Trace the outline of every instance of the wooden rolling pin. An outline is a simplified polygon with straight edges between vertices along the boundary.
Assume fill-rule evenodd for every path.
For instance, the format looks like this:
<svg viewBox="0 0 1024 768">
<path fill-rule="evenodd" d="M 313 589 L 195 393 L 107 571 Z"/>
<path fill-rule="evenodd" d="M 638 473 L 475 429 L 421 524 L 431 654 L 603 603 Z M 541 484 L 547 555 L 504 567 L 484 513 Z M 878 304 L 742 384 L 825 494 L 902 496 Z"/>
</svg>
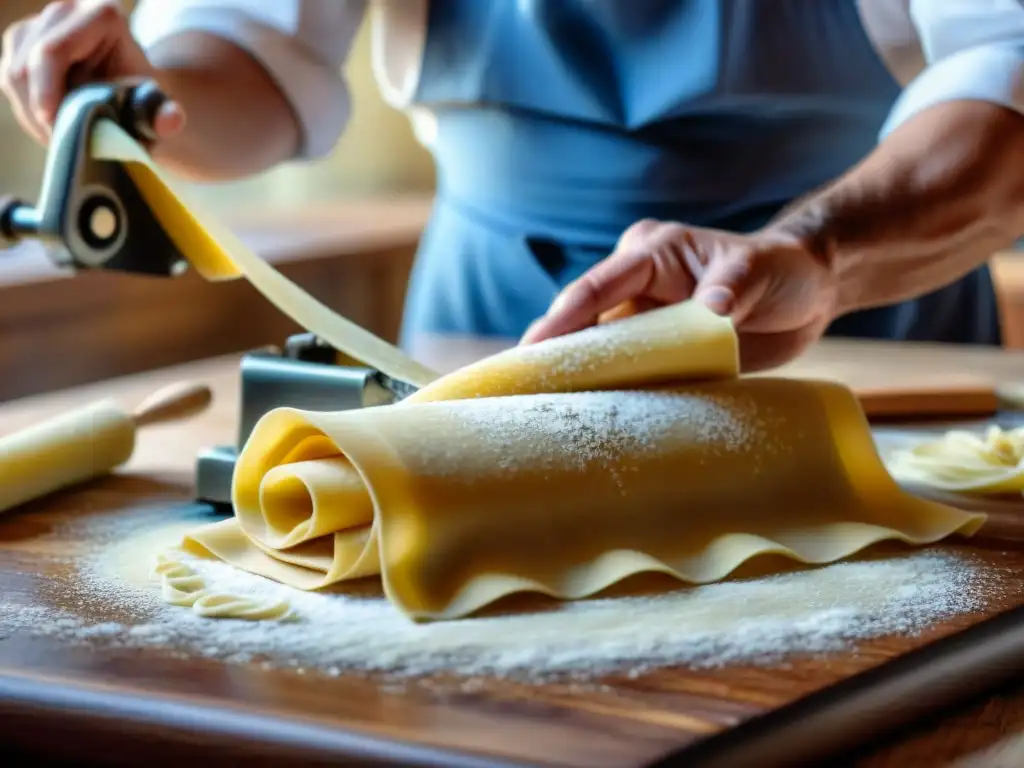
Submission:
<svg viewBox="0 0 1024 768">
<path fill-rule="evenodd" d="M 961 381 L 948 381 L 926 386 L 917 384 L 885 387 L 853 386 L 854 391 L 869 419 L 876 420 L 911 420 L 917 418 L 959 418 L 972 419 L 993 416 L 1000 411 L 1024 411 L 1024 384 L 1017 382 L 995 384 L 984 381 L 969 383 Z"/>
<path fill-rule="evenodd" d="M 922 386 L 918 385 L 882 387 L 859 386 L 855 384 L 852 388 L 868 418 L 872 420 L 906 420 L 936 418 L 981 418 L 995 415 L 1000 407 L 1001 401 L 995 387 L 986 383 L 972 384 L 951 383 L 946 385 Z"/>
<path fill-rule="evenodd" d="M 53 417 L 27 428 L 0 438 L 0 513 L 9 510 L 27 502 L 107 473 L 128 461 L 133 453 L 137 428 L 182 419 L 204 410 L 212 400 L 212 393 L 206 385 L 185 382 L 170 385 L 157 391 L 131 411 L 124 410 L 114 399 L 105 399 Z"/>
</svg>

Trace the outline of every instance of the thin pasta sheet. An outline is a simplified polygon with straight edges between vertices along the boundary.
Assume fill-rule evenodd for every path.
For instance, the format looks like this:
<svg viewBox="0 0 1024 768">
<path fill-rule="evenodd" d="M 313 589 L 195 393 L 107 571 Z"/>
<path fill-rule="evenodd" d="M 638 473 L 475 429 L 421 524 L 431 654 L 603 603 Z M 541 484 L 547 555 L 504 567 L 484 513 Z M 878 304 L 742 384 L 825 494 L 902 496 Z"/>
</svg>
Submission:
<svg viewBox="0 0 1024 768">
<path fill-rule="evenodd" d="M 1024 428 L 1004 430 L 997 426 L 991 426 L 982 435 L 965 430 L 949 430 L 936 439 L 922 441 L 911 448 L 894 452 L 888 466 L 892 475 L 902 482 L 973 495 L 998 495 L 1024 492 Z"/>
<path fill-rule="evenodd" d="M 832 562 L 884 539 L 923 544 L 978 530 L 984 518 L 908 495 L 884 468 L 854 393 L 837 383 L 739 376 L 737 338 L 730 323 L 695 303 L 682 303 L 527 347 L 516 347 L 442 377 L 420 376 L 421 390 L 398 404 L 336 413 L 279 408 L 261 418 L 240 454 L 233 482 L 235 517 L 195 530 L 181 542 L 184 549 L 307 591 L 378 575 L 394 607 L 414 620 L 463 617 L 514 592 L 533 591 L 564 599 L 584 598 L 639 572 L 663 572 L 690 584 L 721 580 L 750 558 L 774 552 L 811 565 Z M 231 247 L 187 210 L 156 172 L 145 171 L 146 154 L 121 145 L 127 137 L 108 132 L 105 156 L 125 158 L 158 216 L 194 263 L 237 262 Z M 347 329 L 292 292 L 287 301 L 296 318 L 311 318 L 334 332 L 333 344 L 357 356 L 346 343 Z M 355 335 L 369 365 L 380 350 L 395 370 L 416 368 L 366 339 L 362 329 Z M 265 268 L 245 257 L 247 275 L 260 275 Z M 275 291 L 274 280 L 262 280 L 263 290 Z"/>
<path fill-rule="evenodd" d="M 269 301 L 307 330 L 315 333 L 338 349 L 396 379 L 421 387 L 437 379 L 438 374 L 405 355 L 402 351 L 334 312 L 282 275 L 252 251 L 227 228 L 211 217 L 200 218 L 194 207 L 187 205 L 172 188 L 170 183 L 143 148 L 114 122 L 104 119 L 96 122 L 91 137 L 90 152 L 95 159 L 121 163 L 179 250 L 202 277 L 211 281 L 225 281 L 244 277 Z"/>
</svg>

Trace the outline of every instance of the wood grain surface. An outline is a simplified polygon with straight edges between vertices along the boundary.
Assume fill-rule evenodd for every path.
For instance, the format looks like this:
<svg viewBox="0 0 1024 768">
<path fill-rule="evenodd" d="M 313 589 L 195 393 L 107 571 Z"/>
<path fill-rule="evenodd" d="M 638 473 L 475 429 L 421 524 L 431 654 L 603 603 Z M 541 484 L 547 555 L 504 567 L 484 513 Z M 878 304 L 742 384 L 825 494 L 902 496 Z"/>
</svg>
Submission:
<svg viewBox="0 0 1024 768">
<path fill-rule="evenodd" d="M 987 541 L 952 541 L 940 547 L 987 563 L 996 579 L 977 610 L 937 624 L 915 637 L 893 636 L 859 642 L 840 653 L 792 658 L 773 666 L 737 665 L 699 671 L 683 667 L 569 683 L 527 684 L 495 679 L 475 680 L 472 686 L 454 676 L 409 682 L 397 689 L 371 676 L 331 676 L 314 669 L 304 673 L 222 662 L 168 649 L 84 648 L 0 626 L 0 740 L 19 756 L 58 755 L 79 765 L 90 759 L 123 764 L 179 765 L 186 760 L 252 765 L 361 764 L 637 766 L 953 632 L 1024 601 L 1024 549 L 1012 541 L 1020 515 L 1015 502 L 1001 500 L 1009 529 Z M 130 408 L 162 384 L 183 379 L 203 381 L 214 390 L 214 406 L 193 423 L 151 426 L 141 438 L 135 456 L 122 473 L 29 505 L 0 521 L 0 589 L 8 606 L 52 606 L 67 600 L 67 581 L 75 579 L 75 561 L 92 543 L 71 532 L 87 521 L 161 521 L 205 514 L 190 503 L 192 462 L 198 449 L 232 441 L 237 409 L 237 358 L 231 356 L 0 406 L 0 431 L 5 432 L 99 396 L 116 396 Z M 1013 737 L 1024 730 L 1024 688 L 978 704 L 856 761 L 862 766 L 1022 765 L 1024 757 Z M 989 353 L 952 366 L 1024 381 L 1024 358 Z M 90 621 L 127 621 L 122 606 L 87 603 L 61 606 Z M 826 347 L 812 353 L 820 366 L 859 353 L 849 346 L 834 352 Z M 433 364 L 448 369 L 474 353 L 448 343 L 449 354 Z M 907 356 L 896 352 L 882 364 L 888 377 L 901 375 L 889 363 Z M 906 432 L 889 427 L 886 436 L 905 437 Z M 877 361 L 878 349 L 861 359 Z"/>
</svg>

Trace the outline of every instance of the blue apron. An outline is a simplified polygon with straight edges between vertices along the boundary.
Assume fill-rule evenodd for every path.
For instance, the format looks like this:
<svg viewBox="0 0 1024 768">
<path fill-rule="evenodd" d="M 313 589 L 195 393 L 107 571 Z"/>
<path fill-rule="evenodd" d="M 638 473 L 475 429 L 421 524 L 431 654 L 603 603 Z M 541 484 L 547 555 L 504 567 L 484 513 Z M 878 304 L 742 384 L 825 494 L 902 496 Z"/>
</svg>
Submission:
<svg viewBox="0 0 1024 768">
<path fill-rule="evenodd" d="M 738 231 L 760 228 L 785 205 L 847 170 L 869 152 L 900 89 L 870 44 L 851 0 L 432 0 L 421 79 L 414 101 L 435 114 L 438 197 L 411 276 L 402 343 L 423 332 L 518 336 L 546 310 L 560 288 L 610 253 L 622 231 L 642 217 Z M 831 335 L 999 344 L 998 315 L 989 271 L 983 267 L 956 283 L 917 300 L 852 314 L 834 322 Z"/>
</svg>

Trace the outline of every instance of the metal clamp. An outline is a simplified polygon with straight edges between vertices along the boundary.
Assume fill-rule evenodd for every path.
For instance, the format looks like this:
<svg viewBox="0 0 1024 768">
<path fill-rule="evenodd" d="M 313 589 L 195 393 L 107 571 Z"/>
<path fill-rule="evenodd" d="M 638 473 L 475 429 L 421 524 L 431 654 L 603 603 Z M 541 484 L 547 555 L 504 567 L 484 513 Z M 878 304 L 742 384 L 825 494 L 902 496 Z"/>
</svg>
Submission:
<svg viewBox="0 0 1024 768">
<path fill-rule="evenodd" d="M 236 445 L 211 448 L 201 453 L 197 461 L 196 478 L 197 500 L 221 507 L 223 512 L 230 513 L 231 484 L 238 455 L 256 424 L 268 412 L 281 406 L 313 411 L 340 411 L 395 403 L 415 391 L 415 387 L 390 379 L 374 369 L 337 365 L 338 351 L 312 333 L 290 336 L 282 350 L 271 349 L 249 352 L 241 360 L 241 408 Z"/>
</svg>

